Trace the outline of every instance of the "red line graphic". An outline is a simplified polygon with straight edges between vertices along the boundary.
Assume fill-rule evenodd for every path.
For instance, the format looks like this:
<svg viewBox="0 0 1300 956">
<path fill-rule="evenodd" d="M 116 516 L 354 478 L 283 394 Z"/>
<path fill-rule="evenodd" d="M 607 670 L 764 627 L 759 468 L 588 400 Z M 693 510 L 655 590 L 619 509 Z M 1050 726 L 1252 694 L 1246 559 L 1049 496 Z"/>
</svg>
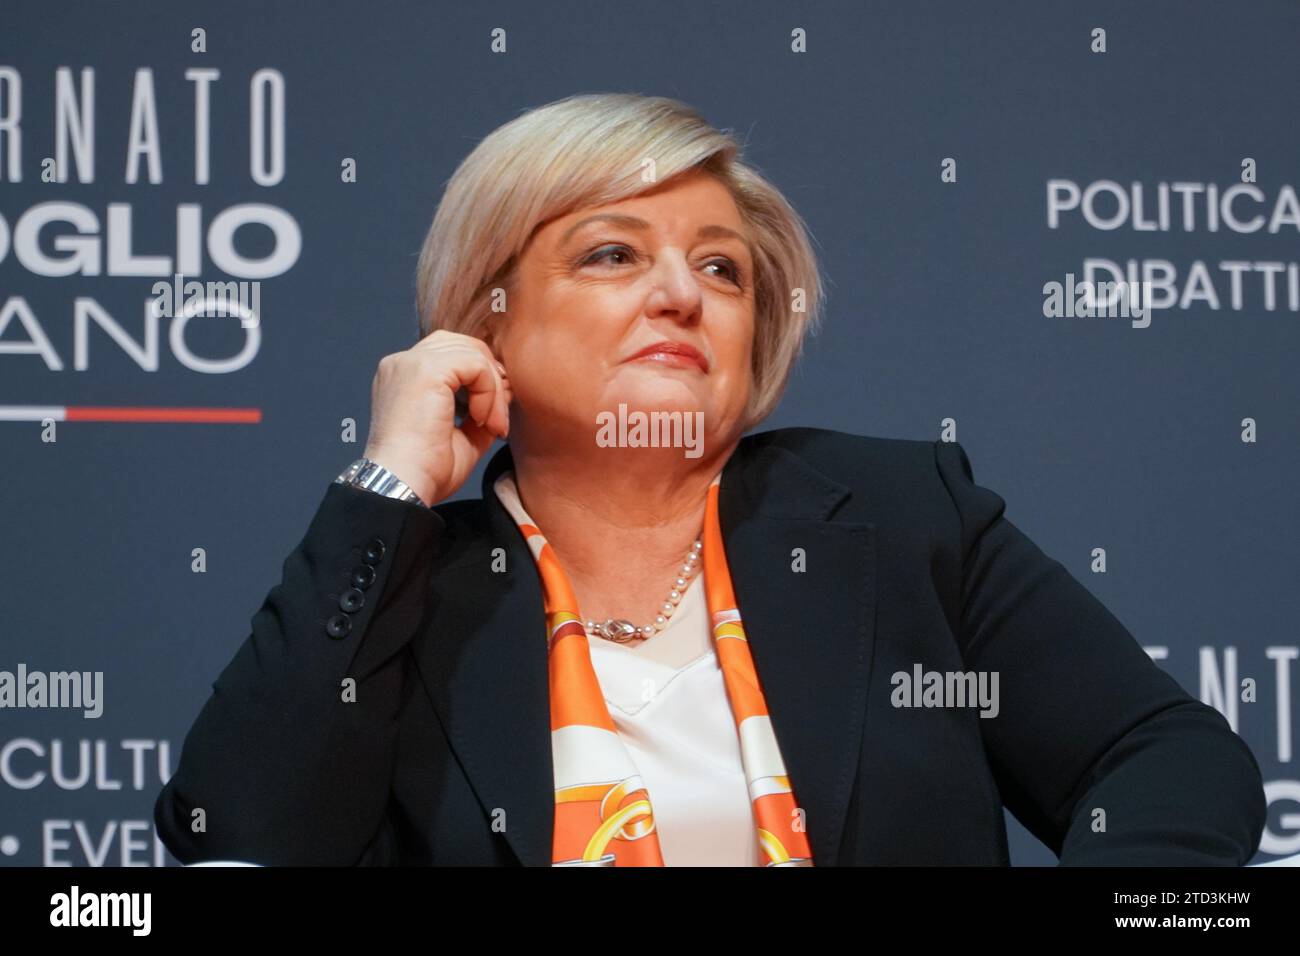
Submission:
<svg viewBox="0 0 1300 956">
<path fill-rule="evenodd" d="M 98 406 L 67 406 L 66 421 L 166 422 L 256 424 L 261 422 L 262 412 L 260 408 L 150 407 L 129 406 L 125 407 Z"/>
</svg>

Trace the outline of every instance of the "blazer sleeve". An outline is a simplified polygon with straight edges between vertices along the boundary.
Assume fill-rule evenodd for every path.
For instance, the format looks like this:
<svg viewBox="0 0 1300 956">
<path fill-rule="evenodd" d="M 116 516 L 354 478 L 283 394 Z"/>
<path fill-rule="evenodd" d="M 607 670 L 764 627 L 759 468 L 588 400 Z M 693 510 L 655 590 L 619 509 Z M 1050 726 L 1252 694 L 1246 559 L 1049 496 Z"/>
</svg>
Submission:
<svg viewBox="0 0 1300 956">
<path fill-rule="evenodd" d="M 211 694 L 185 738 L 177 768 L 157 798 L 153 815 L 161 841 L 179 861 L 232 860 L 268 865 L 345 865 L 392 862 L 394 852 L 388 806 L 401 703 L 414 678 L 407 647 L 421 620 L 429 594 L 430 554 L 447 528 L 443 517 L 427 507 L 332 482 L 301 541 L 283 563 L 282 577 L 252 619 L 252 631 L 213 685 Z"/>
<path fill-rule="evenodd" d="M 1258 847 L 1267 815 L 1262 776 L 1252 752 L 1217 710 L 1188 695 L 1174 679 L 1153 662 L 1127 629 L 1059 562 L 1048 557 L 1003 515 L 1005 503 L 996 493 L 975 485 L 968 456 L 958 443 L 936 441 L 936 465 L 960 521 L 962 577 L 959 641 L 967 670 L 999 672 L 1000 711 L 996 717 L 979 719 L 988 757 L 1005 806 L 1066 865 L 1213 866 L 1246 864 Z"/>
</svg>

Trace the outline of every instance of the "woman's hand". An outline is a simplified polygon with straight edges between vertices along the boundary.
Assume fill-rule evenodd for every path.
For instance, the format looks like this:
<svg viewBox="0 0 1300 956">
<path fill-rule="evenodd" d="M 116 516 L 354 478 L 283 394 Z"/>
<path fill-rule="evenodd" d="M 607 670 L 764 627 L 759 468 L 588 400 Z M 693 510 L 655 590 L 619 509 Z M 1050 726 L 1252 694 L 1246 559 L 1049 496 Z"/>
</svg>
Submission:
<svg viewBox="0 0 1300 956">
<path fill-rule="evenodd" d="M 482 339 L 438 329 L 407 350 L 382 357 L 373 381 L 371 426 L 364 455 L 393 472 L 431 507 L 458 491 L 496 437 L 507 438 L 511 393 L 505 370 Z M 468 414 L 458 427 L 455 422 L 455 395 L 462 386 L 469 391 Z"/>
</svg>

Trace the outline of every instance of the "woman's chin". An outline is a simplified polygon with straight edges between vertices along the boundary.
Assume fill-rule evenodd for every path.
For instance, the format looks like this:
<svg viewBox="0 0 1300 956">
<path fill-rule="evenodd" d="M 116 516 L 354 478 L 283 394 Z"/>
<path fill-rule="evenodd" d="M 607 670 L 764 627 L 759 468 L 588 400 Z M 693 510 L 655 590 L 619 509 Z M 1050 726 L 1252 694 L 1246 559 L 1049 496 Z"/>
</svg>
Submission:
<svg viewBox="0 0 1300 956">
<path fill-rule="evenodd" d="M 620 382 L 618 387 L 606 390 L 601 401 L 601 409 L 617 413 L 621 404 L 629 411 L 693 413 L 706 411 L 710 405 L 707 395 L 702 395 L 696 383 L 687 382 L 670 375 L 659 375 L 652 378 L 647 375 L 643 381 Z"/>
<path fill-rule="evenodd" d="M 603 403 L 599 411 L 620 414 L 620 407 L 627 412 L 681 414 L 704 413 L 705 407 L 698 395 L 680 390 L 663 389 L 621 393 Z"/>
</svg>

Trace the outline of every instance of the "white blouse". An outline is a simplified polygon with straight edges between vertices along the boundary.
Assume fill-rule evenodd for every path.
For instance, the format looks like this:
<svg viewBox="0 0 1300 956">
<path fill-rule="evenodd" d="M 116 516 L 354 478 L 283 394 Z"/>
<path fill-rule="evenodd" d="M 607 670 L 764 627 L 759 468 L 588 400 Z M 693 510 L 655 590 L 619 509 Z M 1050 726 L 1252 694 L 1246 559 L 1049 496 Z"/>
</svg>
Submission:
<svg viewBox="0 0 1300 956">
<path fill-rule="evenodd" d="M 647 640 L 628 647 L 588 634 L 592 662 L 615 725 L 648 790 L 665 866 L 761 866 L 754 816 L 742 762 L 738 734 L 712 642 L 702 573 L 695 576 L 666 628 Z"/>
</svg>

